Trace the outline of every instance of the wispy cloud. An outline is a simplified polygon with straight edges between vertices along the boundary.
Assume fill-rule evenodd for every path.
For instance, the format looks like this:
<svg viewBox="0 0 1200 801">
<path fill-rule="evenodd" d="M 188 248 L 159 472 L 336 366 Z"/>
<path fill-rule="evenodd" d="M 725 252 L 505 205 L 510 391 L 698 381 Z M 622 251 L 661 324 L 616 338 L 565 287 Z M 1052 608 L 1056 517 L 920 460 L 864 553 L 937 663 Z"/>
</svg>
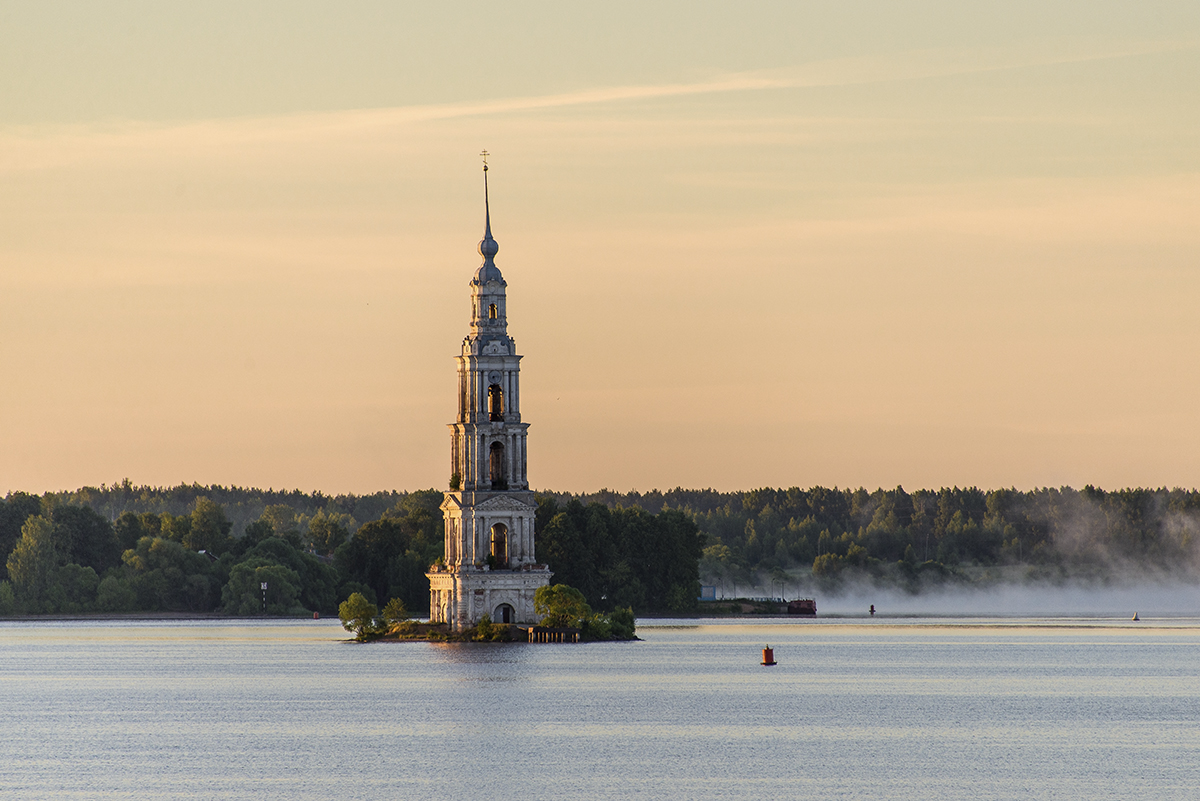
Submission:
<svg viewBox="0 0 1200 801">
<path fill-rule="evenodd" d="M 408 107 L 379 111 L 393 113 L 411 119 L 441 119 L 466 116 L 483 116 L 553 108 L 695 95 L 794 88 L 843 86 L 915 80 L 1034 67 L 1108 60 L 1137 56 L 1196 49 L 1200 43 L 1191 41 L 1159 41 L 1108 46 L 1076 42 L 1043 42 L 1016 48 L 929 49 L 881 55 L 820 61 L 791 67 L 730 74 L 696 82 L 608 87 L 560 94 L 499 99 L 491 101 Z"/>
<path fill-rule="evenodd" d="M 1197 49 L 1200 42 L 1187 40 L 1110 43 L 1050 40 L 1003 48 L 939 48 L 818 61 L 784 68 L 725 74 L 698 81 L 600 87 L 562 93 L 438 104 L 314 112 L 257 118 L 214 119 L 172 124 L 132 122 L 63 127 L 55 130 L 20 128 L 0 129 L 0 140 L 6 143 L 112 139 L 202 134 L 217 141 L 319 136 L 343 132 L 457 118 L 514 115 L 545 110 L 717 94 L 890 83 L 1004 71 L 1024 68 L 1100 61 Z M 9 152 L 0 167 L 22 167 L 20 154 Z"/>
</svg>

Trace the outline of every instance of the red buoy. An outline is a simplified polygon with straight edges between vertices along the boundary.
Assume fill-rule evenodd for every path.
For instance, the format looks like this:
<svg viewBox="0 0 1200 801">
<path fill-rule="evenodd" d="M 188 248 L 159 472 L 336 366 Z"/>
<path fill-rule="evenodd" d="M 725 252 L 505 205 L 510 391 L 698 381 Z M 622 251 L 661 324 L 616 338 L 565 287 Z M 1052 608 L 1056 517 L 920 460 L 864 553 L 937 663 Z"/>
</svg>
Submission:
<svg viewBox="0 0 1200 801">
<path fill-rule="evenodd" d="M 761 664 L 765 666 L 773 666 L 777 664 L 775 660 L 774 661 L 773 650 L 767 645 L 763 650 L 763 660 Z"/>
</svg>

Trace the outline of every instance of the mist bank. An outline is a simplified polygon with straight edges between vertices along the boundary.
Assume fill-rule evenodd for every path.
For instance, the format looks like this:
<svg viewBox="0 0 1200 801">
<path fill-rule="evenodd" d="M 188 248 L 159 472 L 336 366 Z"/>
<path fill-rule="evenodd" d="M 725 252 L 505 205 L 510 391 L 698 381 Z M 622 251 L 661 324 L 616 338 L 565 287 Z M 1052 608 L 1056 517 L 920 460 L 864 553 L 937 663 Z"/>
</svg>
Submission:
<svg viewBox="0 0 1200 801">
<path fill-rule="evenodd" d="M 945 588 L 914 595 L 899 591 L 868 586 L 847 587 L 837 594 L 820 596 L 819 610 L 822 615 L 867 616 L 872 605 L 876 607 L 878 617 L 903 616 L 994 617 L 1071 617 L 1128 620 L 1135 614 L 1144 619 L 1200 616 L 1200 587 L 1195 584 L 1171 583 L 1103 587 L 1008 584 L 984 588 Z"/>
<path fill-rule="evenodd" d="M 771 488 L 725 493 L 712 490 L 684 490 L 621 493 L 605 490 L 578 499 L 614 507 L 638 506 L 652 512 L 674 508 L 690 515 L 706 538 L 700 566 L 701 581 L 722 587 L 760 588 L 778 596 L 784 587 L 830 595 L 844 594 L 848 587 L 890 588 L 904 596 L 970 590 L 989 591 L 997 585 L 1046 586 L 1186 585 L 1200 580 L 1200 493 L 1193 489 L 1139 488 L 1108 491 L 1088 485 L 1079 490 L 1067 487 L 1021 491 L 1013 489 L 946 488 L 908 492 L 903 489 Z"/>
<path fill-rule="evenodd" d="M 782 586 L 782 597 L 816 597 L 820 616 L 868 617 L 870 608 L 875 606 L 877 619 L 892 617 L 1033 617 L 1129 620 L 1135 614 L 1145 621 L 1154 618 L 1200 618 L 1200 583 L 1141 581 L 1103 586 L 1072 582 L 1061 585 L 1017 582 L 998 583 L 989 586 L 969 585 L 944 585 L 913 593 L 900 588 L 863 581 L 848 581 L 834 588 L 794 583 Z M 737 595 L 745 597 L 781 597 L 781 584 L 737 587 Z"/>
</svg>

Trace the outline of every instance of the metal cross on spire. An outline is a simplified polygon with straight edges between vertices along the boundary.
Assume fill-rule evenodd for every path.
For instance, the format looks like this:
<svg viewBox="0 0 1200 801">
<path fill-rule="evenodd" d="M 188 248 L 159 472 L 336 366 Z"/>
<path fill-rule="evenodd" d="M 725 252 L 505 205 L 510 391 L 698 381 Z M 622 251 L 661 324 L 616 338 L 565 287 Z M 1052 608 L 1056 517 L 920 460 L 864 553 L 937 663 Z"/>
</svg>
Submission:
<svg viewBox="0 0 1200 801">
<path fill-rule="evenodd" d="M 488 151 L 484 150 L 479 153 L 483 160 L 484 168 L 485 173 L 488 169 L 487 162 L 487 158 L 489 155 Z"/>
</svg>

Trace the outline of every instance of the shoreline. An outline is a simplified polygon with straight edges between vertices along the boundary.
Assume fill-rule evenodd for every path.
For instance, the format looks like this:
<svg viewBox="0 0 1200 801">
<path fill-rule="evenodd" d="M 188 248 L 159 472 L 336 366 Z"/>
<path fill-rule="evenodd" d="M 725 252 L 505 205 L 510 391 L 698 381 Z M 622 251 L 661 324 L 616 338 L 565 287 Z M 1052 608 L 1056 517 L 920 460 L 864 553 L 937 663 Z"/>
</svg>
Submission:
<svg viewBox="0 0 1200 801">
<path fill-rule="evenodd" d="M 318 618 L 298 615 L 267 615 L 241 616 L 212 612 L 156 612 L 106 613 L 88 613 L 0 616 L 0 621 L 25 621 L 29 622 L 46 621 L 79 621 L 102 620 L 131 621 L 146 620 L 222 620 L 263 621 L 302 620 L 317 622 L 338 620 L 336 615 L 323 616 Z"/>
<path fill-rule="evenodd" d="M 759 614 L 653 614 L 637 616 L 635 620 L 652 625 L 657 621 L 700 620 L 724 621 L 793 620 L 798 623 L 839 620 L 988 619 L 1071 619 L 1128 620 L 1119 614 L 1101 613 L 1060 612 L 1040 613 L 962 613 L 924 612 L 878 613 L 873 616 L 866 613 L 822 613 L 817 615 Z M 335 614 L 318 618 L 296 615 L 268 615 L 240 616 L 217 613 L 143 612 L 139 613 L 91 613 L 0 616 L 0 622 L 60 622 L 83 621 L 245 621 L 300 621 L 341 623 Z M 1150 613 L 1141 615 L 1143 621 L 1150 619 L 1200 619 L 1200 612 L 1182 611 L 1177 613 Z M 426 621 L 416 621 L 423 626 Z"/>
</svg>

